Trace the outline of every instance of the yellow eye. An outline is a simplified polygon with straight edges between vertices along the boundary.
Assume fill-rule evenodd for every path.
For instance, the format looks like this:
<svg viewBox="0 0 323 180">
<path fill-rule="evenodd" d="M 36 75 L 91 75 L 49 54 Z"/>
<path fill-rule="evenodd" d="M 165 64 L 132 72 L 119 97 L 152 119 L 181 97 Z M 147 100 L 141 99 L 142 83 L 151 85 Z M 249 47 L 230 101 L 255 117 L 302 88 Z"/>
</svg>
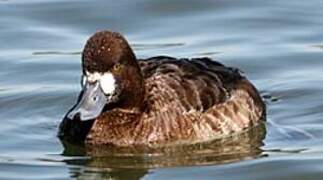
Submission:
<svg viewBox="0 0 323 180">
<path fill-rule="evenodd" d="M 115 64 L 113 67 L 113 71 L 116 71 L 117 72 L 121 70 L 122 66 L 121 64 Z"/>
</svg>

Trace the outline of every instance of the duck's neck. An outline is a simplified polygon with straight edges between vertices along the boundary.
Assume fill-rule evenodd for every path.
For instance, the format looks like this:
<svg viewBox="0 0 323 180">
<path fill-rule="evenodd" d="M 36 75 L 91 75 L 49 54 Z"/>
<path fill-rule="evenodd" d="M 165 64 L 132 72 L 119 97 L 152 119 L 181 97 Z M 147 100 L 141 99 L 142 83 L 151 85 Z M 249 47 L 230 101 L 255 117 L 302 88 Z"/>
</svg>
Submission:
<svg viewBox="0 0 323 180">
<path fill-rule="evenodd" d="M 144 97 L 145 93 L 144 84 L 144 80 L 139 66 L 136 61 L 136 64 L 131 66 L 130 66 L 125 75 L 127 77 L 123 79 L 122 88 L 122 90 L 119 98 L 118 107 L 123 109 L 130 110 L 141 110 L 143 105 Z"/>
<path fill-rule="evenodd" d="M 127 109 L 131 108 L 136 109 L 141 109 L 143 103 L 145 91 L 144 86 L 144 81 L 142 76 L 141 71 L 138 65 L 137 66 L 134 71 L 129 75 L 130 79 L 129 77 L 128 87 L 126 87 L 126 93 L 127 99 L 125 105 Z"/>
</svg>

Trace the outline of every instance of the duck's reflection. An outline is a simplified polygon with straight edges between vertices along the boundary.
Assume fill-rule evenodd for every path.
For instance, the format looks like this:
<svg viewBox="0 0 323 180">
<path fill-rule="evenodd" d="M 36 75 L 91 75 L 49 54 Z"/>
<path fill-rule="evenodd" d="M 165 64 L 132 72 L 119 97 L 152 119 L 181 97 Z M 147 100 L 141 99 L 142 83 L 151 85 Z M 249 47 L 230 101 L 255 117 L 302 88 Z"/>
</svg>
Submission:
<svg viewBox="0 0 323 180">
<path fill-rule="evenodd" d="M 232 162 L 247 159 L 255 158 L 261 156 L 261 146 L 266 133 L 264 124 L 263 124 L 243 133 L 209 143 L 186 146 L 178 146 L 154 149 L 145 147 L 120 148 L 104 146 L 96 147 L 89 147 L 77 145 L 73 145 L 63 142 L 64 148 L 63 155 L 67 156 L 71 159 L 65 161 L 70 167 L 71 176 L 78 179 L 138 179 L 142 177 L 152 168 L 179 166 L 206 165 L 211 165 L 215 164 Z"/>
</svg>

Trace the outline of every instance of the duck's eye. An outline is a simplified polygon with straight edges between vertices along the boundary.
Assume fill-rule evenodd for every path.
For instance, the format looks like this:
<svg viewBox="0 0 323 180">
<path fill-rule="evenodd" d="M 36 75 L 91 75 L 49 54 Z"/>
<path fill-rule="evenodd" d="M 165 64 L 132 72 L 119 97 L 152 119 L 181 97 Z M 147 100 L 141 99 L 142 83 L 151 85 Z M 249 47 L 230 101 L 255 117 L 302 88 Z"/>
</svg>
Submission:
<svg viewBox="0 0 323 180">
<path fill-rule="evenodd" d="M 113 75 L 114 74 L 109 73 L 105 73 L 105 75 L 104 73 L 100 79 L 100 84 L 101 88 L 105 95 L 109 95 L 113 94 L 113 93 L 115 90 L 115 79 Z"/>
<path fill-rule="evenodd" d="M 80 81 L 82 89 L 86 84 L 87 80 L 87 77 L 84 75 L 81 76 L 81 81 Z"/>
<path fill-rule="evenodd" d="M 121 70 L 122 66 L 121 64 L 115 64 L 113 67 L 113 71 L 117 72 Z"/>
</svg>

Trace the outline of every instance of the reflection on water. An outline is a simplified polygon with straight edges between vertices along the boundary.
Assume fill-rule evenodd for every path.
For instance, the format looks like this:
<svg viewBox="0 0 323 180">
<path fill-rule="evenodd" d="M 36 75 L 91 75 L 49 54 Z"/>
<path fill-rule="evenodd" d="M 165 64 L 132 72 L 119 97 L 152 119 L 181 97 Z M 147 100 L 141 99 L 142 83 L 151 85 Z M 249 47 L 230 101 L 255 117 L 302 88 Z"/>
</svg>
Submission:
<svg viewBox="0 0 323 180">
<path fill-rule="evenodd" d="M 138 179 L 146 174 L 152 168 L 159 168 L 185 166 L 193 166 L 219 164 L 233 162 L 245 159 L 251 159 L 263 156 L 262 155 L 261 147 L 263 144 L 262 142 L 265 137 L 265 126 L 263 123 L 247 131 L 224 139 L 216 140 L 212 142 L 201 144 L 181 146 L 175 146 L 160 148 L 135 147 L 129 148 L 123 148 L 104 146 L 89 147 L 78 145 L 73 145 L 63 141 L 64 149 L 63 155 L 69 157 L 82 157 L 86 156 L 89 158 L 74 158 L 63 161 L 70 165 L 78 165 L 83 167 L 76 170 L 75 168 L 71 168 L 70 170 L 74 177 L 82 179 L 86 177 L 96 178 L 94 179 L 105 178 L 122 179 L 131 177 L 131 179 Z"/>
<path fill-rule="evenodd" d="M 70 52 L 54 51 L 44 51 L 40 52 L 33 52 L 32 55 L 78 55 L 82 53 L 80 52 Z"/>
<path fill-rule="evenodd" d="M 163 43 L 158 44 L 134 44 L 130 46 L 135 50 L 147 50 L 152 49 L 167 48 L 179 46 L 183 46 L 185 44 L 181 43 Z M 32 55 L 79 55 L 83 52 L 73 52 L 55 51 L 35 51 L 37 52 L 33 52 Z M 201 53 L 200 55 L 210 55 L 215 53 L 209 52 L 205 53 Z"/>
</svg>

